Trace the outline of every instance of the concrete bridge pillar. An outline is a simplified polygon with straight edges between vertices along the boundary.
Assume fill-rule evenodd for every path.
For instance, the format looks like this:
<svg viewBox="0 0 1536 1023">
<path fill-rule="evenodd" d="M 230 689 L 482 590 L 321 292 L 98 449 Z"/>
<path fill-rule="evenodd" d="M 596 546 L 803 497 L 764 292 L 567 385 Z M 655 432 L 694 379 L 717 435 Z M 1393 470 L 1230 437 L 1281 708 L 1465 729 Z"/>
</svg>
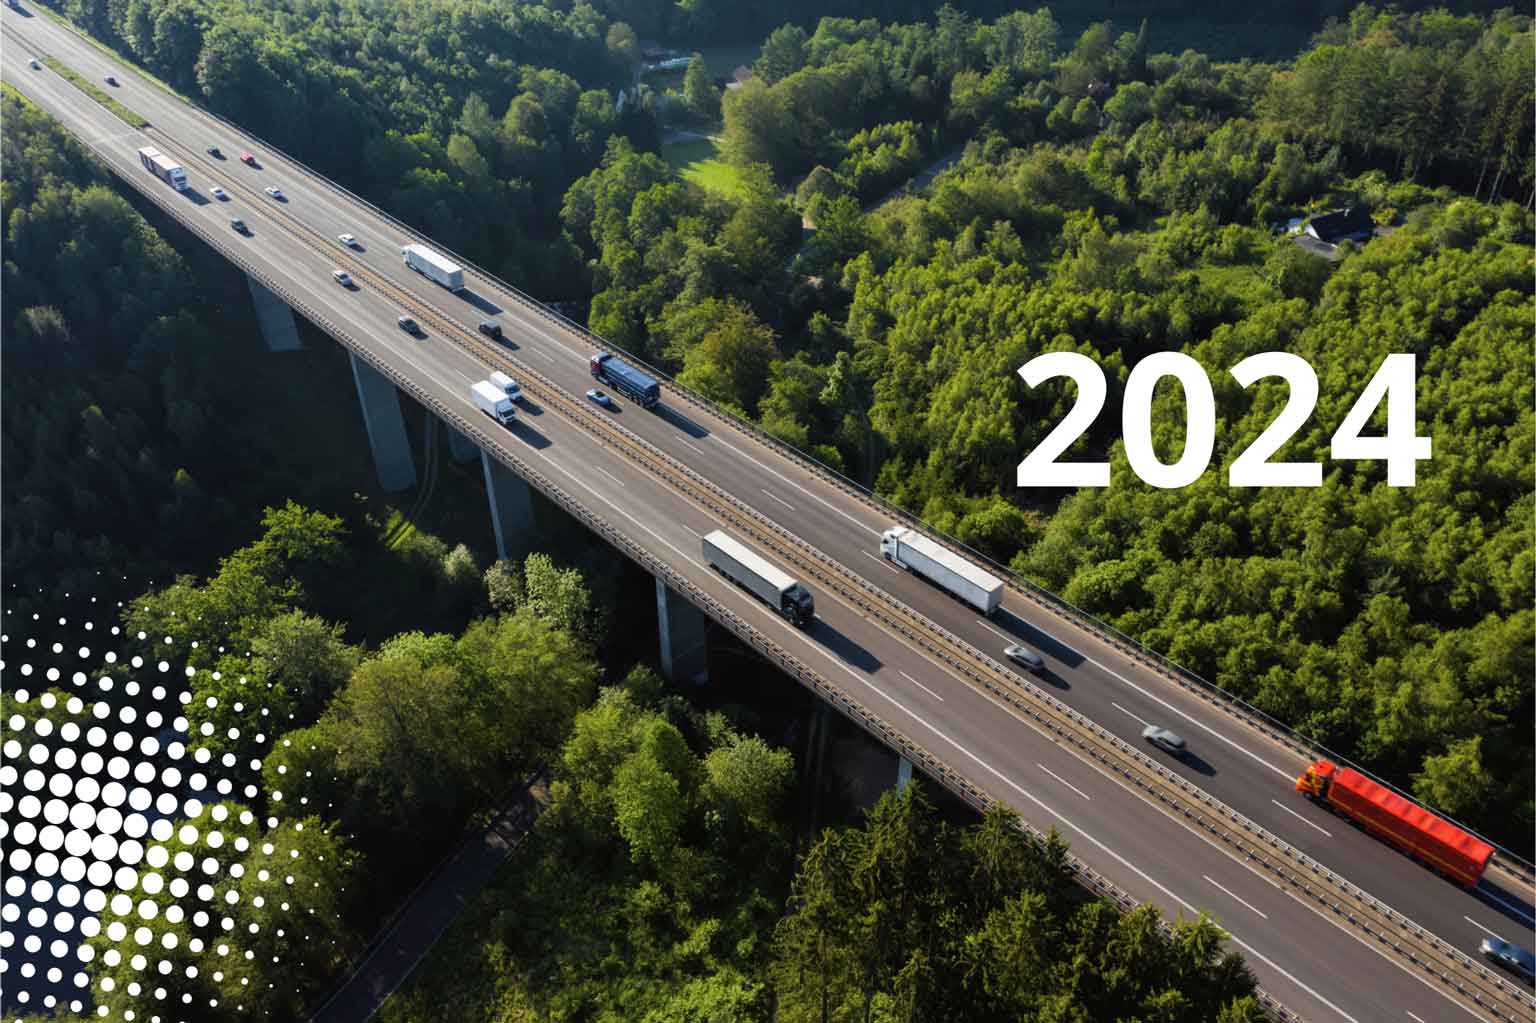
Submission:
<svg viewBox="0 0 1536 1023">
<path fill-rule="evenodd" d="M 247 275 L 247 282 L 260 328 L 269 351 L 274 352 L 300 350 L 302 346 L 298 336 L 293 312 L 285 302 L 255 278 Z"/>
<path fill-rule="evenodd" d="M 410 488 L 418 482 L 395 384 L 354 353 L 349 353 L 367 433 L 380 485 L 388 493 Z"/>
<path fill-rule="evenodd" d="M 514 537 L 531 532 L 535 527 L 531 488 L 527 482 L 482 449 L 480 455 L 484 472 L 490 512 L 499 559 L 509 559 L 509 543 Z"/>
<path fill-rule="evenodd" d="M 450 424 L 446 422 L 444 424 L 448 431 L 450 451 L 453 460 L 459 462 L 466 462 L 475 458 L 479 453 L 478 445 L 468 437 L 461 433 Z"/>
<path fill-rule="evenodd" d="M 655 580 L 662 675 L 673 682 L 691 681 L 698 685 L 708 682 L 708 672 L 705 616 L 699 609 L 667 587 L 661 578 Z"/>
</svg>

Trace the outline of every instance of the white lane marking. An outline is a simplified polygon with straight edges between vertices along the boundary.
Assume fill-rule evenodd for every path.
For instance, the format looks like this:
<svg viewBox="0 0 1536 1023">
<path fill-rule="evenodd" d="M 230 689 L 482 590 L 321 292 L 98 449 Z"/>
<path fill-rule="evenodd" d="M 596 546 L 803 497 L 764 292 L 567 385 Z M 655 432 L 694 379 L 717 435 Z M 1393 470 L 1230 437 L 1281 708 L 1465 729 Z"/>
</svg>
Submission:
<svg viewBox="0 0 1536 1023">
<path fill-rule="evenodd" d="M 547 463 L 563 473 L 574 482 L 622 515 L 647 533 L 672 550 L 689 563 L 700 569 L 704 569 L 704 565 L 697 561 L 613 502 L 571 472 L 549 458 L 541 452 L 533 452 Z"/>
<path fill-rule="evenodd" d="M 689 526 L 682 523 L 678 523 L 680 524 L 691 533 L 697 537 L 702 538 L 703 534 Z"/>
<path fill-rule="evenodd" d="M 871 527 L 800 484 L 779 472 L 726 441 L 717 437 L 719 443 L 760 468 L 806 494 L 855 525 L 878 537 L 882 535 L 880 530 Z"/>
<path fill-rule="evenodd" d="M 539 356 L 549 361 L 554 362 L 554 357 L 545 352 L 540 349 L 534 348 L 520 348 L 518 353 L 528 352 Z"/>
<path fill-rule="evenodd" d="M 699 453 L 699 454 L 707 456 L 707 452 L 697 445 L 689 441 L 683 440 L 679 440 L 679 442 Z"/>
<path fill-rule="evenodd" d="M 944 698 L 903 670 L 898 669 L 899 672 L 912 683 L 942 702 Z"/>
<path fill-rule="evenodd" d="M 602 473 L 621 487 L 626 486 L 620 479 L 610 472 L 599 466 L 594 466 L 598 471 Z"/>
<path fill-rule="evenodd" d="M 1094 658 L 1085 654 L 1084 659 L 1138 692 L 1176 714 L 1272 771 L 1288 779 L 1294 776 L 1292 772 L 1281 768 L 1269 762 L 1239 743 L 1192 716 L 1182 709 L 1163 699 L 1144 687 L 1133 682 Z"/>
<path fill-rule="evenodd" d="M 1268 915 L 1234 893 L 1213 879 L 1208 875 L 1202 875 L 1207 881 L 1224 893 L 1253 912 L 1265 919 L 1269 919 Z"/>
<path fill-rule="evenodd" d="M 1476 890 L 1480 894 L 1485 896 L 1500 904 L 1517 915 L 1524 921 L 1528 923 L 1536 922 L 1535 918 L 1522 907 L 1510 902 L 1497 894 L 1480 885 Z"/>
<path fill-rule="evenodd" d="M 1004 632 L 982 619 L 978 618 L 977 623 L 988 629 L 1011 643 L 1016 641 L 1016 637 Z"/>
<path fill-rule="evenodd" d="M 1418 1023 L 1426 1023 L 1426 1021 L 1421 1017 L 1409 1010 L 1405 1010 L 1406 1014 L 1414 1020 L 1418 1021 Z"/>
<path fill-rule="evenodd" d="M 1331 838 L 1332 834 L 1327 830 L 1305 818 L 1294 810 L 1274 799 L 1270 799 L 1273 804 L 1291 814 L 1299 820 L 1327 836 Z"/>
<path fill-rule="evenodd" d="M 1036 766 L 1066 787 L 1079 795 L 1086 800 L 1092 799 L 1087 794 L 1061 777 L 1044 765 L 1037 762 Z"/>
<path fill-rule="evenodd" d="M 831 662 L 896 706 L 950 746 L 974 762 L 1045 812 L 1058 819 L 1084 839 L 1193 915 L 1198 913 L 1196 907 L 1123 857 L 1119 853 L 1035 796 L 922 718 L 914 714 L 897 700 L 882 691 L 870 681 L 825 651 L 819 651 Z M 1360 1023 L 1357 1019 L 1270 958 L 1234 935 L 1229 939 L 1254 958 L 1260 960 L 1281 976 L 1350 1023 Z"/>
<path fill-rule="evenodd" d="M 793 512 L 797 509 L 765 488 L 760 488 L 761 492 L 768 496 Z"/>
<path fill-rule="evenodd" d="M 867 551 L 861 551 L 860 553 L 880 564 L 888 570 L 901 575 L 901 570 L 889 564 L 885 558 L 878 556 Z"/>
<path fill-rule="evenodd" d="M 1483 925 L 1474 920 L 1468 916 L 1464 915 L 1464 919 L 1475 927 L 1492 937 L 1500 938 L 1500 936 Z"/>
<path fill-rule="evenodd" d="M 1124 713 L 1133 718 L 1144 725 L 1148 725 L 1149 722 L 1128 710 L 1116 702 L 1112 702 L 1112 706 L 1120 710 Z"/>
</svg>

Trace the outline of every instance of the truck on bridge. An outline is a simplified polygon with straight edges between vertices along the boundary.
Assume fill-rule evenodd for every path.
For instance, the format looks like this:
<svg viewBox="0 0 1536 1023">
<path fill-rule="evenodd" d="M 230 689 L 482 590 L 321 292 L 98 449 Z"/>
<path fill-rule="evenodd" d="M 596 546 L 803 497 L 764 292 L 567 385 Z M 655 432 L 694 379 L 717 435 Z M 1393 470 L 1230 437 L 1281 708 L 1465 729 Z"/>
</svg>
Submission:
<svg viewBox="0 0 1536 1023">
<path fill-rule="evenodd" d="M 513 399 L 508 396 L 503 389 L 489 380 L 480 380 L 473 385 L 471 391 L 473 401 L 476 407 L 503 425 L 509 425 L 516 419 L 516 409 Z"/>
<path fill-rule="evenodd" d="M 445 257 L 423 245 L 412 243 L 401 247 L 401 252 L 405 265 L 452 291 L 456 291 L 464 288 L 464 278 L 462 268 Z"/>
<path fill-rule="evenodd" d="M 898 526 L 882 533 L 881 552 L 884 557 L 928 580 L 987 616 L 1000 604 L 1004 588 L 1003 582 L 939 544 L 910 529 Z"/>
<path fill-rule="evenodd" d="M 1295 782 L 1296 791 L 1323 803 L 1337 813 L 1360 824 L 1368 832 L 1423 861 L 1469 889 L 1477 885 L 1494 853 L 1494 849 L 1474 836 L 1350 768 L 1342 768 L 1328 760 L 1316 760 Z"/>
<path fill-rule="evenodd" d="M 140 161 L 145 168 L 178 191 L 184 191 L 189 187 L 184 168 L 152 147 L 145 147 L 137 150 Z"/>
<path fill-rule="evenodd" d="M 589 366 L 591 376 L 609 384 L 621 393 L 640 403 L 643 407 L 652 408 L 659 402 L 660 386 L 653 378 L 618 359 L 608 352 L 601 352 L 591 356 Z"/>
<path fill-rule="evenodd" d="M 797 580 L 721 530 L 716 530 L 702 538 L 703 554 L 712 567 L 732 581 L 750 592 L 797 626 L 804 628 L 815 619 L 814 598 Z"/>
</svg>

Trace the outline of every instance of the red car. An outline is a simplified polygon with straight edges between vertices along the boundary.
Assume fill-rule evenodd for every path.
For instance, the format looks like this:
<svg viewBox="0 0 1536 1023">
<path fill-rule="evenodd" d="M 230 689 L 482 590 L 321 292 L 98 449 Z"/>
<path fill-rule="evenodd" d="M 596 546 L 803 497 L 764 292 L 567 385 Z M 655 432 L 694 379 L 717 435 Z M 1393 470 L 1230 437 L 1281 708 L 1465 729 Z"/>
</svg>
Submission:
<svg viewBox="0 0 1536 1023">
<path fill-rule="evenodd" d="M 250 152 L 242 152 L 240 156 L 240 161 L 250 166 L 256 166 L 256 159 Z"/>
</svg>

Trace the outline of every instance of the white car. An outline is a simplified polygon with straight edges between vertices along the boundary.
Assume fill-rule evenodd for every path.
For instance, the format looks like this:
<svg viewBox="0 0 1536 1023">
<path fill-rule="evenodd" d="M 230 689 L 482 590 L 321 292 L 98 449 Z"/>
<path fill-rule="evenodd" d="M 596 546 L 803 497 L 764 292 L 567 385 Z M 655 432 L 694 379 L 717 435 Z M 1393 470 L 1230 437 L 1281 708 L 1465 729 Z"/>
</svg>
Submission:
<svg viewBox="0 0 1536 1023">
<path fill-rule="evenodd" d="M 225 190 L 218 186 L 214 186 L 210 188 L 210 194 L 215 198 L 221 201 L 228 201 L 228 195 Z"/>
<path fill-rule="evenodd" d="M 263 190 L 272 198 L 281 201 L 285 200 L 285 196 L 281 189 L 275 186 L 268 186 Z"/>
<path fill-rule="evenodd" d="M 357 248 L 357 240 L 355 236 L 349 233 L 338 234 L 338 241 L 345 246 L 352 248 Z"/>
<path fill-rule="evenodd" d="M 340 285 L 347 288 L 351 287 L 353 283 L 352 278 L 345 270 L 337 269 L 332 272 L 333 279 Z"/>
</svg>

